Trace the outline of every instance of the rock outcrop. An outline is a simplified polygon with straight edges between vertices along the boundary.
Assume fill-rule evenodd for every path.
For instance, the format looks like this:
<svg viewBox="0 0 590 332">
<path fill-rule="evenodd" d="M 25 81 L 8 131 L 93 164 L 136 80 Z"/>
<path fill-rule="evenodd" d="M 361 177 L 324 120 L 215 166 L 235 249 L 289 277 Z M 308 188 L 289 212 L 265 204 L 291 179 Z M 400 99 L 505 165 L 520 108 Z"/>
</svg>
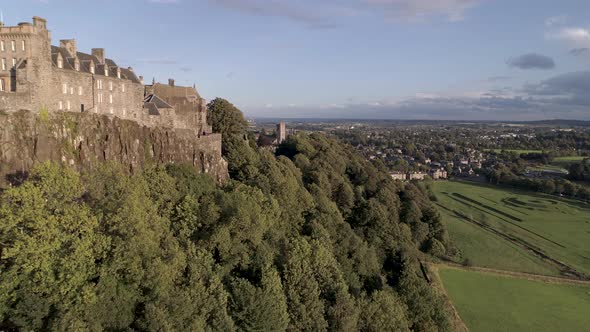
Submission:
<svg viewBox="0 0 590 332">
<path fill-rule="evenodd" d="M 227 164 L 221 155 L 221 134 L 212 134 L 198 137 L 194 131 L 177 129 L 148 128 L 133 121 L 102 115 L 83 113 L 59 113 L 19 111 L 10 113 L 0 111 L 0 187 L 6 185 L 10 176 L 16 174 L 24 174 L 37 163 L 45 161 L 57 161 L 81 170 L 105 161 L 117 161 L 132 173 L 148 165 L 158 165 L 174 163 L 182 163 L 191 164 L 200 172 L 209 174 L 219 181 L 223 181 L 228 178 Z"/>
</svg>

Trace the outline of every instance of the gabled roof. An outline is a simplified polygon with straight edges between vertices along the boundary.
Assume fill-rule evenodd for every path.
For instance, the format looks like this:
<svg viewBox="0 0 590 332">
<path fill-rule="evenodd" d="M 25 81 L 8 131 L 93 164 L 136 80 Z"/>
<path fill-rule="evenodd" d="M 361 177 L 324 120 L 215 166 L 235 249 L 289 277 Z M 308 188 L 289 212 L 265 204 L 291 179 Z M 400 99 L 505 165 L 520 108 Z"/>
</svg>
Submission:
<svg viewBox="0 0 590 332">
<path fill-rule="evenodd" d="M 145 103 L 144 104 L 144 108 L 148 110 L 148 114 L 151 115 L 160 115 L 160 111 L 159 113 L 157 106 L 153 103 L 147 102 Z"/>
<path fill-rule="evenodd" d="M 174 108 L 166 102 L 155 94 L 149 94 L 144 100 L 144 102 L 149 103 L 153 103 L 156 107 L 160 109 L 163 108 Z"/>
</svg>

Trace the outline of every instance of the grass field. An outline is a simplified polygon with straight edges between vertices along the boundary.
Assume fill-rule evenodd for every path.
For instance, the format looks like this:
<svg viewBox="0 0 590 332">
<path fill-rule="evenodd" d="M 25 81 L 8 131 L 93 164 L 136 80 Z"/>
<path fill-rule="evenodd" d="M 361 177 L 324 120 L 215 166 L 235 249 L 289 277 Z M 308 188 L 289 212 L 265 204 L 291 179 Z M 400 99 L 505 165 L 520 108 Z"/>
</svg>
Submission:
<svg viewBox="0 0 590 332">
<path fill-rule="evenodd" d="M 487 149 L 484 151 L 491 151 L 493 152 L 500 153 L 503 151 L 520 154 L 535 153 L 541 153 L 544 151 L 540 150 L 529 150 L 511 149 Z"/>
<path fill-rule="evenodd" d="M 550 283 L 477 272 L 442 268 L 439 273 L 446 291 L 463 321 L 472 332 L 487 331 L 590 331 L 590 285 L 577 285 Z"/>
<path fill-rule="evenodd" d="M 465 258 L 471 260 L 474 265 L 493 268 L 540 274 L 555 275 L 567 269 L 549 260 L 539 258 L 539 252 L 580 272 L 590 274 L 590 206 L 581 202 L 540 194 L 471 183 L 449 181 L 435 183 L 433 188 L 438 199 L 437 204 L 453 240 Z"/>
<path fill-rule="evenodd" d="M 583 160 L 589 157 L 577 156 L 569 156 L 567 157 L 557 157 L 553 159 L 554 161 L 559 162 L 578 162 Z"/>
<path fill-rule="evenodd" d="M 587 157 L 575 156 L 572 156 L 568 157 L 558 157 L 554 158 L 551 164 L 558 167 L 564 168 L 568 168 L 570 164 L 578 163 L 582 161 L 586 158 L 589 158 Z"/>
<path fill-rule="evenodd" d="M 545 165 L 534 167 L 527 167 L 527 169 L 534 171 L 549 171 L 558 172 L 566 174 L 568 173 L 568 170 L 566 169 L 562 166 L 556 164 L 553 164 L 549 165 Z"/>
</svg>

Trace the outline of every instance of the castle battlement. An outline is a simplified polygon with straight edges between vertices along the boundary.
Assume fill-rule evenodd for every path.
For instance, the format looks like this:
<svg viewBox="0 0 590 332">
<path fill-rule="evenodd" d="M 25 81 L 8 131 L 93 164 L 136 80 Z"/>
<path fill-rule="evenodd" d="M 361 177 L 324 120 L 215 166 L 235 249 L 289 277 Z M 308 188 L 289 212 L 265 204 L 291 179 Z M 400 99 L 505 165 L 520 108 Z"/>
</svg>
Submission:
<svg viewBox="0 0 590 332">
<path fill-rule="evenodd" d="M 196 88 L 176 86 L 171 79 L 168 85 L 156 83 L 144 87 L 143 77 L 136 75 L 132 68 L 119 66 L 115 61 L 107 57 L 104 48 L 93 48 L 90 53 L 79 52 L 75 39 L 61 39 L 58 47 L 51 45 L 51 39 L 46 20 L 39 17 L 33 17 L 33 23 L 21 23 L 16 26 L 0 26 L 0 110 L 27 110 L 38 112 L 45 110 L 52 112 L 88 112 L 108 115 L 135 121 L 144 126 L 186 129 L 193 130 L 200 135 L 210 133 L 211 129 L 206 122 L 206 102 L 198 93 Z"/>
</svg>

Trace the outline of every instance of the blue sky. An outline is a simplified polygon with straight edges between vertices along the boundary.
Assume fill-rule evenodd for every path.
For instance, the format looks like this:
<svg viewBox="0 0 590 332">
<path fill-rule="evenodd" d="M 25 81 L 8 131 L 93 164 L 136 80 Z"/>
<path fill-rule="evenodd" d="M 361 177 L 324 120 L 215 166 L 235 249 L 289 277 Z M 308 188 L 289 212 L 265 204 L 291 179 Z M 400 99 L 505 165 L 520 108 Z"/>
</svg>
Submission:
<svg viewBox="0 0 590 332">
<path fill-rule="evenodd" d="M 13 25 L 37 15 L 47 18 L 54 45 L 61 39 L 77 38 L 79 50 L 88 52 L 93 47 L 105 47 L 108 56 L 124 66 L 131 66 L 149 82 L 153 77 L 162 83 L 173 76 L 178 84 L 189 85 L 195 84 L 205 98 L 224 97 L 240 107 L 248 116 L 418 119 L 531 120 L 553 118 L 590 119 L 590 1 L 544 0 L 204 0 L 13 0 L 0 2 L 7 25 Z"/>
</svg>

